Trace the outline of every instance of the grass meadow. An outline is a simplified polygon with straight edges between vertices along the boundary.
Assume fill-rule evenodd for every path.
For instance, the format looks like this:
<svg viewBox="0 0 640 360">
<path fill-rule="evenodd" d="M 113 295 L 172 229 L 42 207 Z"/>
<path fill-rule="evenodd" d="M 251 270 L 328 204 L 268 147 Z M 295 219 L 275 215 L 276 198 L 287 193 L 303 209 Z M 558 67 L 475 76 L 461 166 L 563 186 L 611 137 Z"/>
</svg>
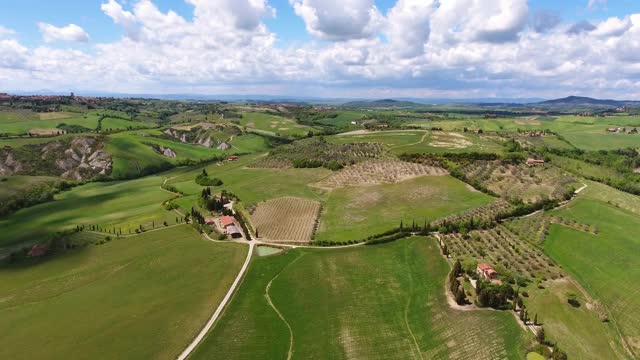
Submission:
<svg viewBox="0 0 640 360">
<path fill-rule="evenodd" d="M 278 255 L 254 258 L 244 282 L 221 319 L 196 350 L 193 359 L 225 359 L 286 358 L 290 350 L 292 359 L 324 358 L 339 359 L 435 359 L 457 358 L 494 359 L 498 358 L 521 359 L 525 357 L 525 346 L 530 342 L 530 335 L 524 332 L 510 313 L 489 311 L 468 312 L 452 310 L 446 303 L 444 281 L 450 268 L 441 255 L 434 239 L 417 237 L 379 246 L 367 246 L 336 250 L 295 249 Z"/>
<path fill-rule="evenodd" d="M 254 129 L 271 134 L 278 134 L 281 136 L 301 136 L 306 135 L 309 131 L 313 131 L 314 129 L 305 125 L 298 124 L 294 120 L 275 115 L 259 112 L 242 112 L 242 119 L 234 119 L 239 121 L 242 126 L 250 129 Z"/>
<path fill-rule="evenodd" d="M 581 284 L 595 300 L 600 301 L 609 311 L 612 325 L 619 329 L 628 345 L 637 357 L 640 353 L 640 315 L 637 310 L 640 309 L 640 260 L 637 256 L 640 252 L 640 241 L 634 232 L 640 228 L 640 221 L 637 216 L 624 210 L 615 208 L 605 203 L 587 199 L 579 199 L 568 207 L 557 212 L 561 216 L 578 221 L 598 225 L 599 231 L 597 235 L 582 232 L 552 224 L 545 246 L 546 252 Z"/>
<path fill-rule="evenodd" d="M 437 127 L 452 131 L 462 131 L 464 127 L 471 129 L 482 129 L 486 131 L 514 131 L 518 129 L 525 130 L 539 130 L 548 129 L 561 135 L 574 146 L 586 150 L 609 150 L 621 148 L 640 146 L 640 134 L 613 134 L 607 133 L 606 128 L 615 126 L 626 127 L 635 125 L 640 127 L 640 117 L 627 117 L 621 116 L 600 118 L 595 117 L 560 116 L 552 118 L 531 117 L 527 118 L 487 119 L 479 118 L 470 118 L 439 121 L 412 121 L 410 125 L 422 126 L 426 128 Z"/>
<path fill-rule="evenodd" d="M 68 252 L 36 264 L 0 267 L 0 334 L 0 359 L 66 359 L 70 357 L 92 359 L 174 359 L 195 336 L 226 293 L 246 256 L 246 247 L 236 244 L 222 244 L 206 241 L 191 228 L 185 225 L 128 238 L 115 239 L 105 244 Z"/>
<path fill-rule="evenodd" d="M 151 222 L 155 220 L 158 227 L 166 218 L 171 224 L 175 223 L 175 214 L 166 211 L 160 204 L 174 196 L 160 189 L 163 180 L 162 176 L 152 176 L 129 181 L 93 183 L 80 186 L 56 195 L 55 200 L 23 209 L 0 220 L 0 247 L 24 241 L 37 241 L 53 232 L 74 227 L 80 224 L 91 225 L 96 224 L 106 227 L 122 228 L 124 235 L 130 229 L 135 230 L 141 223 L 147 229 L 151 227 Z"/>
<path fill-rule="evenodd" d="M 378 142 L 384 144 L 393 154 L 416 153 L 470 152 L 496 152 L 500 153 L 502 150 L 500 144 L 493 141 L 488 137 L 472 133 L 459 133 L 435 131 L 417 130 L 408 130 L 404 131 L 372 132 L 360 134 L 349 134 L 330 137 L 328 140 L 337 143 L 370 142 Z"/>
<path fill-rule="evenodd" d="M 525 303 L 531 316 L 538 315 L 538 321 L 543 325 L 547 338 L 557 342 L 560 348 L 568 353 L 570 358 L 599 360 L 600 359 L 628 359 L 613 325 L 601 322 L 596 311 L 590 310 L 586 305 L 588 301 L 577 287 L 567 278 L 545 282 L 545 289 L 529 289 L 529 298 L 525 298 Z M 567 303 L 567 293 L 575 294 L 582 306 L 576 308 Z"/>
<path fill-rule="evenodd" d="M 344 242 L 351 240 L 360 240 L 368 236 L 381 233 L 399 226 L 402 220 L 407 227 L 415 220 L 419 225 L 453 213 L 487 204 L 494 199 L 482 193 L 470 190 L 466 184 L 450 176 L 426 176 L 394 184 L 388 184 L 368 186 L 340 188 L 331 192 L 324 206 L 320 221 L 320 226 L 316 236 L 317 240 Z"/>
</svg>

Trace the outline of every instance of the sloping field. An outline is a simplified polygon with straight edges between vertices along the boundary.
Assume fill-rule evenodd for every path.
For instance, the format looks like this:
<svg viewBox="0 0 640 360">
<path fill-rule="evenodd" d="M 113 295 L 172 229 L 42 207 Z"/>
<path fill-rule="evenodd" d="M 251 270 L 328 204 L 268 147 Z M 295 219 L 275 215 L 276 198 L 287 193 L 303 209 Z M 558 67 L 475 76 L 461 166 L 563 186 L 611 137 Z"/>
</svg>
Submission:
<svg viewBox="0 0 640 360">
<path fill-rule="evenodd" d="M 46 236 L 53 232 L 83 224 L 88 225 L 98 225 L 119 228 L 126 234 L 130 228 L 134 230 L 142 224 L 148 230 L 152 225 L 153 220 L 158 227 L 165 219 L 171 224 L 175 223 L 175 214 L 167 212 L 160 204 L 164 201 L 170 199 L 174 195 L 159 189 L 163 179 L 157 175 L 130 181 L 92 183 L 76 187 L 55 196 L 55 200 L 27 208 L 0 219 L 0 247 L 27 240 L 42 240 L 41 236 Z M 168 218 L 164 217 L 169 214 Z"/>
<path fill-rule="evenodd" d="M 435 240 L 428 238 L 413 238 L 381 246 L 331 250 L 295 249 L 284 254 L 254 259 L 244 282 L 227 311 L 193 356 L 194 359 L 286 359 L 290 353 L 292 359 L 520 359 L 525 355 L 524 344 L 530 335 L 524 333 L 510 313 L 490 311 L 466 312 L 450 309 L 445 299 L 443 283 L 450 268 L 439 254 Z"/>
<path fill-rule="evenodd" d="M 550 256 L 565 268 L 589 293 L 594 299 L 601 302 L 608 309 L 612 326 L 619 329 L 628 346 L 637 358 L 640 354 L 640 296 L 640 257 L 640 240 L 637 235 L 637 229 L 640 229 L 640 220 L 633 214 L 594 200 L 578 199 L 567 208 L 557 212 L 561 216 L 585 223 L 597 224 L 599 228 L 598 234 L 595 235 L 556 225 L 551 226 L 549 235 L 545 243 L 545 249 Z"/>
<path fill-rule="evenodd" d="M 46 116 L 42 119 L 37 113 L 33 113 L 29 114 L 24 112 L 6 112 L 0 114 L 0 133 L 5 133 L 14 135 L 25 134 L 32 129 L 52 129 L 62 123 L 69 125 L 75 125 L 82 126 L 89 129 L 93 129 L 97 128 L 99 116 L 94 114 L 90 114 L 68 113 L 74 117 L 58 118 L 54 116 Z"/>
<path fill-rule="evenodd" d="M 236 244 L 221 244 L 205 241 L 190 227 L 180 226 L 124 239 L 115 239 L 105 244 L 67 253 L 36 265 L 0 268 L 0 356 L 4 359 L 65 359 L 74 358 L 97 359 L 174 359 L 198 332 L 223 297 L 233 281 L 246 255 L 246 247 Z"/>
<path fill-rule="evenodd" d="M 462 182 L 450 176 L 426 176 L 405 181 L 401 183 L 354 187 L 346 187 L 334 190 L 329 194 L 321 216 L 320 226 L 316 236 L 317 240 L 344 242 L 352 240 L 359 240 L 398 227 L 402 220 L 407 227 L 415 220 L 418 224 L 422 225 L 424 221 L 428 222 L 467 209 L 481 206 L 491 202 L 492 198 L 482 193 L 472 191 Z"/>
<path fill-rule="evenodd" d="M 323 180 L 316 184 L 318 187 L 330 190 L 347 186 L 351 186 L 372 185 L 388 183 L 395 183 L 422 176 L 441 176 L 449 174 L 445 169 L 421 164 L 392 160 L 381 160 L 379 161 L 370 161 L 356 164 L 345 168 Z"/>
<path fill-rule="evenodd" d="M 302 242 L 311 240 L 316 226 L 317 220 L 321 206 L 319 202 L 300 198 L 288 197 L 274 199 L 259 203 L 251 216 L 251 220 L 255 229 L 257 229 L 259 237 L 275 241 L 289 241 Z"/>
<path fill-rule="evenodd" d="M 559 347 L 568 354 L 569 358 L 576 359 L 627 359 L 628 357 L 620 344 L 615 328 L 611 325 L 600 321 L 597 312 L 586 306 L 588 300 L 584 298 L 580 291 L 568 277 L 560 280 L 548 281 L 544 283 L 544 289 L 537 289 L 529 290 L 530 297 L 525 299 L 525 303 L 532 317 L 537 314 L 539 322 L 543 324 L 546 336 L 550 339 L 557 342 Z M 567 293 L 575 293 L 582 306 L 574 307 L 567 303 Z"/>
<path fill-rule="evenodd" d="M 266 132 L 272 134 L 277 134 L 283 136 L 303 136 L 314 129 L 305 125 L 298 124 L 294 120 L 279 116 L 258 112 L 243 112 L 242 117 L 239 121 L 241 125 L 249 129 L 254 129 Z"/>
</svg>

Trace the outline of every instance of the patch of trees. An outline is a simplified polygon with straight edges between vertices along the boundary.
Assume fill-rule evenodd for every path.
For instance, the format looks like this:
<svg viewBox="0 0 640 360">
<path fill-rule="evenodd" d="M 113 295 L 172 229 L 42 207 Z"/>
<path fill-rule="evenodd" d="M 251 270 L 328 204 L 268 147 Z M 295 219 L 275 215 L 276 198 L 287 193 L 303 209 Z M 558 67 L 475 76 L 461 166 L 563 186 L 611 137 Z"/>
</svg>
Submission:
<svg viewBox="0 0 640 360">
<path fill-rule="evenodd" d="M 89 132 L 92 130 L 90 129 L 80 125 L 72 125 L 64 123 L 60 123 L 55 127 L 66 133 L 84 133 Z"/>
<path fill-rule="evenodd" d="M 491 283 L 482 279 L 478 279 L 476 286 L 476 291 L 477 297 L 476 302 L 479 307 L 489 307 L 502 310 L 507 310 L 512 308 L 512 307 L 508 300 L 515 300 L 516 293 L 512 286 L 508 284 L 504 284 L 500 285 Z"/>
<path fill-rule="evenodd" d="M 590 180 L 600 182 L 622 191 L 636 195 L 640 195 L 640 176 L 634 171 L 640 167 L 640 154 L 637 150 L 632 148 L 612 150 L 586 151 L 579 149 L 570 149 L 566 150 L 551 148 L 545 148 L 538 151 L 554 155 L 581 161 L 588 164 L 613 170 L 615 176 L 608 176 L 604 171 L 602 175 L 594 175 L 585 171 L 579 166 L 565 169 Z M 563 166 L 560 162 L 559 166 Z"/>
<path fill-rule="evenodd" d="M 223 185 L 223 181 L 218 178 L 210 178 L 206 170 L 207 169 L 203 169 L 201 174 L 200 174 L 196 177 L 195 181 L 198 185 L 205 186 L 219 186 Z"/>
<path fill-rule="evenodd" d="M 466 296 L 463 285 L 458 278 L 464 274 L 460 261 L 457 259 L 449 275 L 449 289 L 454 297 L 455 300 L 458 305 L 465 305 L 469 303 Z"/>
</svg>

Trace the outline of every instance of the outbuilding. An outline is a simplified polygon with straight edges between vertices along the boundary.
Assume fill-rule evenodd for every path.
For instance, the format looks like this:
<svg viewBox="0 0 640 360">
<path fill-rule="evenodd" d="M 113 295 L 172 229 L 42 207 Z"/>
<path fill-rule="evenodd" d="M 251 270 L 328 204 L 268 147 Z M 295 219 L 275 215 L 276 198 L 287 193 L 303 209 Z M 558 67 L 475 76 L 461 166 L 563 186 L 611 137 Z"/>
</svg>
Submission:
<svg viewBox="0 0 640 360">
<path fill-rule="evenodd" d="M 229 235 L 233 238 L 240 238 L 242 237 L 242 233 L 239 230 L 235 225 L 231 225 L 226 228 L 226 232 L 228 236 Z"/>
</svg>

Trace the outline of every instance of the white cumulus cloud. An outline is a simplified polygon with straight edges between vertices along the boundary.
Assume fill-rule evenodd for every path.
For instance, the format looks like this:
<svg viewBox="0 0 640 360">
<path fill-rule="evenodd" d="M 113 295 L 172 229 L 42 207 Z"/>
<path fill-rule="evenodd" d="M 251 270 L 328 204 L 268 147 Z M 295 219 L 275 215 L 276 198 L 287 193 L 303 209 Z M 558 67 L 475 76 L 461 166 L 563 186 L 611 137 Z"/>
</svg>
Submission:
<svg viewBox="0 0 640 360">
<path fill-rule="evenodd" d="M 39 22 L 38 26 L 45 42 L 66 41 L 85 42 L 89 42 L 90 37 L 85 30 L 78 26 L 74 24 L 70 24 L 66 26 L 62 27 L 57 27 L 53 25 L 47 23 Z"/>
<path fill-rule="evenodd" d="M 337 0 L 289 0 L 296 14 L 304 20 L 307 31 L 315 37 L 326 40 L 335 40 L 340 41 L 367 38 L 376 34 L 382 24 L 382 16 L 372 0 L 353 0 L 349 1 Z"/>
</svg>

